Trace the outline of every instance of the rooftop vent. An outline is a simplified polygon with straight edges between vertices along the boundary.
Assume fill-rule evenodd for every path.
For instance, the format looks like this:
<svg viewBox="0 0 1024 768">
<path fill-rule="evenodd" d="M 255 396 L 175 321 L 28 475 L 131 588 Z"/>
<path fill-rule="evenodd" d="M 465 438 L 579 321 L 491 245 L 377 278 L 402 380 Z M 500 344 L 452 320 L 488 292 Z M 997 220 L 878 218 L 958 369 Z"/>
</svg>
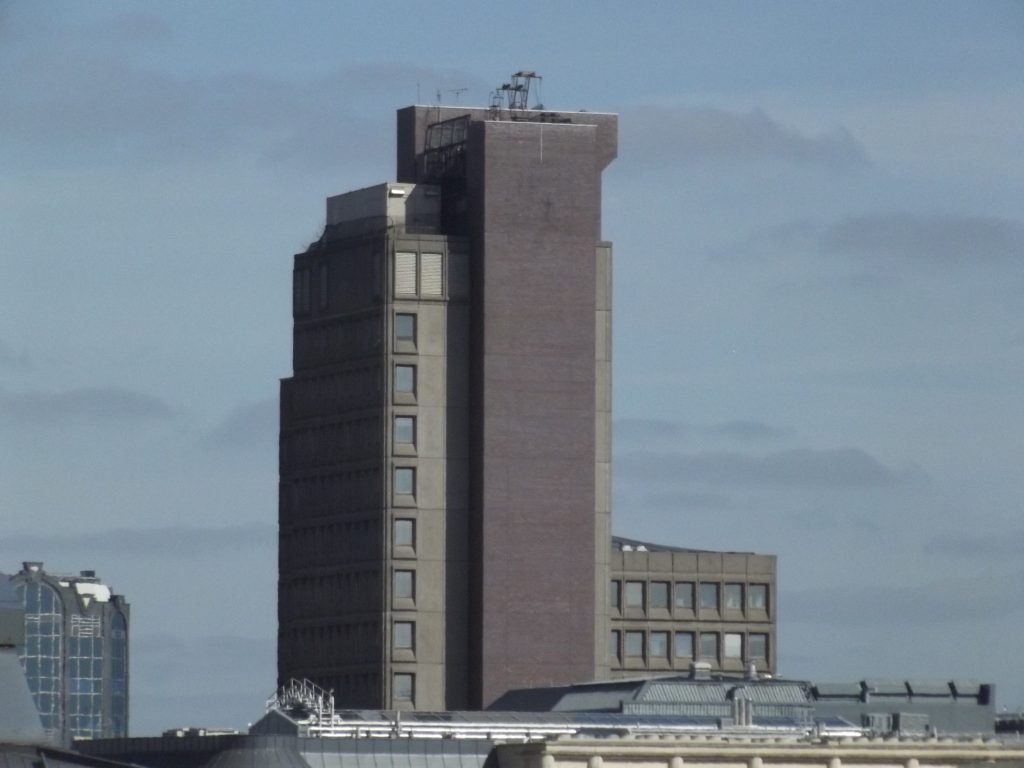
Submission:
<svg viewBox="0 0 1024 768">
<path fill-rule="evenodd" d="M 709 662 L 699 661 L 692 661 L 689 666 L 690 678 L 694 680 L 711 680 L 711 665 Z"/>
</svg>

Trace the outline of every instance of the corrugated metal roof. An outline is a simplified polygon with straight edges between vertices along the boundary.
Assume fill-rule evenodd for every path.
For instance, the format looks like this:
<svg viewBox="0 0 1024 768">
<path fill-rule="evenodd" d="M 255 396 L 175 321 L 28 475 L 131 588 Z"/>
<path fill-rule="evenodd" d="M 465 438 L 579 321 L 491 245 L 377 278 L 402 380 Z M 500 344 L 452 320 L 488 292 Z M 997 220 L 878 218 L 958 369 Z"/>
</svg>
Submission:
<svg viewBox="0 0 1024 768">
<path fill-rule="evenodd" d="M 671 681 L 654 681 L 647 682 L 635 698 L 636 701 L 655 702 L 711 703 L 726 701 L 728 690 L 732 687 L 719 682 Z"/>
<path fill-rule="evenodd" d="M 795 684 L 757 684 L 743 687 L 748 698 L 755 703 L 774 704 L 801 705 L 810 706 L 809 695 L 803 686 Z"/>
</svg>

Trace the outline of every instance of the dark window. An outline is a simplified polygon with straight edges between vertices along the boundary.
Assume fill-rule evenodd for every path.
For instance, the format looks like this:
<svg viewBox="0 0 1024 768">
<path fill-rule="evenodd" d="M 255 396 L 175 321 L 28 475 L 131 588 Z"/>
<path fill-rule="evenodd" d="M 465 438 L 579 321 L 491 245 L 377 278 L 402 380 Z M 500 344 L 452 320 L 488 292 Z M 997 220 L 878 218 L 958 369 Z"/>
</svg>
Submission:
<svg viewBox="0 0 1024 768">
<path fill-rule="evenodd" d="M 397 467 L 394 471 L 394 493 L 397 495 L 414 495 L 415 491 L 415 469 L 407 467 Z"/>
<path fill-rule="evenodd" d="M 395 621 L 393 628 L 393 644 L 395 649 L 404 650 L 413 650 L 415 646 L 414 636 L 415 634 L 415 623 L 406 621 Z"/>
<path fill-rule="evenodd" d="M 768 597 L 768 584 L 752 584 L 748 586 L 747 603 L 748 609 L 755 610 L 767 610 Z"/>
<path fill-rule="evenodd" d="M 666 582 L 651 582 L 650 587 L 650 607 L 653 609 L 662 609 L 667 610 L 669 606 L 669 584 Z"/>
<path fill-rule="evenodd" d="M 719 585 L 716 583 L 700 583 L 700 608 L 717 610 L 719 602 Z"/>
<path fill-rule="evenodd" d="M 611 630 L 609 636 L 609 647 L 608 651 L 610 659 L 615 662 L 619 662 L 621 658 L 620 654 L 621 634 L 619 630 Z"/>
<path fill-rule="evenodd" d="M 323 310 L 327 309 L 329 302 L 329 268 L 327 262 L 323 262 L 319 265 L 318 272 L 319 304 L 319 309 Z"/>
<path fill-rule="evenodd" d="M 415 596 L 415 572 L 408 570 L 397 570 L 394 572 L 393 597 L 396 598 L 413 599 Z"/>
<path fill-rule="evenodd" d="M 627 581 L 625 585 L 625 608 L 638 608 L 642 609 L 644 606 L 644 582 L 636 581 Z"/>
<path fill-rule="evenodd" d="M 609 604 L 611 608 L 618 609 L 621 607 L 621 582 L 617 580 L 611 580 L 609 587 Z"/>
<path fill-rule="evenodd" d="M 700 654 L 702 659 L 717 660 L 718 654 L 719 637 L 717 633 L 702 633 L 700 635 Z"/>
<path fill-rule="evenodd" d="M 396 673 L 393 679 L 394 683 L 393 688 L 393 699 L 401 701 L 410 701 L 414 700 L 415 678 L 414 674 L 404 673 Z"/>
<path fill-rule="evenodd" d="M 684 609 L 692 610 L 694 606 L 694 586 L 693 582 L 675 582 L 675 608 Z"/>
<path fill-rule="evenodd" d="M 743 604 L 743 588 L 742 584 L 734 583 L 728 583 L 724 585 L 724 591 L 723 595 L 724 601 L 724 608 L 728 610 L 734 610 L 738 611 L 742 610 Z"/>
<path fill-rule="evenodd" d="M 396 393 L 409 394 L 415 394 L 416 390 L 416 367 L 411 365 L 395 365 L 395 382 L 394 387 Z"/>
<path fill-rule="evenodd" d="M 753 659 L 767 659 L 768 655 L 768 635 L 763 633 L 751 633 L 749 636 L 749 657 Z"/>
<path fill-rule="evenodd" d="M 639 631 L 625 631 L 625 656 L 628 658 L 643 658 L 644 654 L 644 633 Z"/>
<path fill-rule="evenodd" d="M 416 419 L 412 416 L 395 416 L 394 425 L 394 435 L 393 439 L 396 444 L 415 444 L 415 435 Z"/>
<path fill-rule="evenodd" d="M 399 313 L 395 315 L 395 340 L 401 342 L 410 342 L 415 343 L 416 339 L 416 314 Z"/>
<path fill-rule="evenodd" d="M 402 546 L 415 547 L 415 520 L 405 518 L 395 519 L 394 526 L 394 546 Z"/>
<path fill-rule="evenodd" d="M 675 633 L 675 656 L 678 658 L 693 658 L 694 652 L 694 636 L 693 632 L 680 631 Z"/>
<path fill-rule="evenodd" d="M 658 659 L 667 660 L 669 656 L 669 633 L 666 631 L 651 631 L 649 639 L 650 659 Z"/>
</svg>

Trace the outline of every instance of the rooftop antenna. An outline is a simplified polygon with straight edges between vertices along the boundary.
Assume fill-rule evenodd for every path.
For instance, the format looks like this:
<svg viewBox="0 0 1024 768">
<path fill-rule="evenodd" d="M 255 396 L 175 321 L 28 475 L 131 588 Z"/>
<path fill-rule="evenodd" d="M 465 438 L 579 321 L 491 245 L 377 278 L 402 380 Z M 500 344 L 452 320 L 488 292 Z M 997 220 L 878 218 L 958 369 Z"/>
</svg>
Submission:
<svg viewBox="0 0 1024 768">
<path fill-rule="evenodd" d="M 529 104 L 529 95 L 532 84 L 536 81 L 536 89 L 539 96 L 541 82 L 543 78 L 534 71 L 522 70 L 512 74 L 510 81 L 502 84 L 492 96 L 492 110 L 504 107 L 513 112 L 530 109 Z M 538 103 L 533 109 L 542 109 L 543 105 Z"/>
<path fill-rule="evenodd" d="M 458 105 L 460 95 L 469 89 L 465 87 L 461 87 L 459 88 L 449 89 L 448 92 L 454 94 L 455 104 Z"/>
</svg>

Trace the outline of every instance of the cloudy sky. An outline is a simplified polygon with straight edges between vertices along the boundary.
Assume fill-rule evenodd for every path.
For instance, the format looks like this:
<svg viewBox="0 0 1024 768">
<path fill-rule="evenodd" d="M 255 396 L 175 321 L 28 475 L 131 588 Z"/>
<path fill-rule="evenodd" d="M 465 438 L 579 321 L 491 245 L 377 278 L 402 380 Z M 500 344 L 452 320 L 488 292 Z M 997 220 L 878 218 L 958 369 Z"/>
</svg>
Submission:
<svg viewBox="0 0 1024 768">
<path fill-rule="evenodd" d="M 999 705 L 1024 706 L 1024 515 L 1024 213 L 1024 5 L 1018 2 L 646 2 L 405 2 L 0 1 L 0 571 L 40 558 L 52 572 L 92 568 L 133 603 L 132 730 L 137 735 L 188 724 L 242 727 L 259 717 L 274 684 L 277 381 L 290 373 L 290 261 L 322 228 L 324 197 L 393 177 L 393 111 L 418 100 L 480 104 L 516 68 L 541 72 L 546 107 L 620 112 L 620 156 L 606 173 L 604 235 L 615 242 L 615 529 L 620 534 L 698 548 L 754 550 L 779 555 L 779 668 L 787 676 L 836 681 L 889 676 L 994 680 Z"/>
</svg>

